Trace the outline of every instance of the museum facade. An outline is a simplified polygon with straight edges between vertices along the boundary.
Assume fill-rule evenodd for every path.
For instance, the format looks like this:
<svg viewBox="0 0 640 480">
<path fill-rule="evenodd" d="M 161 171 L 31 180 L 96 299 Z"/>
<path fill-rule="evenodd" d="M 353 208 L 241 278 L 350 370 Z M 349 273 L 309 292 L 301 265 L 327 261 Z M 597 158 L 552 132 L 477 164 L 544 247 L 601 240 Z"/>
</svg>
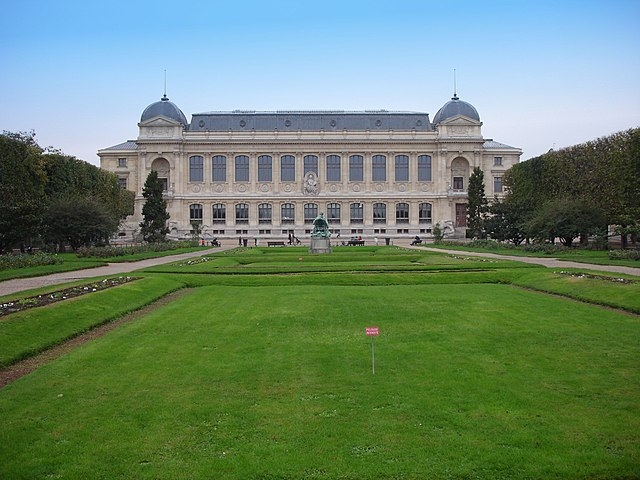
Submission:
<svg viewBox="0 0 640 480">
<path fill-rule="evenodd" d="M 483 170 L 487 198 L 503 195 L 502 179 L 505 171 L 520 160 L 522 150 L 482 137 L 480 117 L 475 107 L 454 95 L 430 120 L 428 113 L 385 111 L 287 111 L 267 112 L 245 111 L 194 113 L 189 123 L 183 112 L 164 95 L 160 101 L 151 104 L 141 113 L 138 138 L 98 151 L 101 168 L 117 174 L 122 187 L 135 192 L 135 212 L 123 222 L 120 234 L 123 239 L 133 238 L 139 230 L 144 202 L 142 191 L 148 175 L 154 169 L 162 180 L 169 218 L 170 238 L 189 238 L 195 233 L 205 240 L 244 237 L 259 240 L 309 237 L 314 219 L 321 213 L 325 214 L 333 237 L 361 236 L 365 239 L 429 237 L 437 223 L 449 236 L 464 237 L 466 223 L 467 191 L 470 175 L 476 166 Z"/>
</svg>

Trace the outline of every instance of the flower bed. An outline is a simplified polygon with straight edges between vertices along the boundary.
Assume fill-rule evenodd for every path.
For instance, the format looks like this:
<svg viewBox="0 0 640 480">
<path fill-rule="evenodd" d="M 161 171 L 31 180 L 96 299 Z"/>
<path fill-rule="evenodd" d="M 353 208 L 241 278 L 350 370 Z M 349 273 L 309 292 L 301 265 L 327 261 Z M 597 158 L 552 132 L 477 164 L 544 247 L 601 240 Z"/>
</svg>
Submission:
<svg viewBox="0 0 640 480">
<path fill-rule="evenodd" d="M 49 293 L 20 299 L 7 302 L 0 303 L 0 317 L 21 311 L 26 309 L 48 305 L 60 301 L 117 286 L 137 279 L 136 277 L 120 276 L 121 277 L 110 278 L 99 281 L 67 288 Z"/>
</svg>

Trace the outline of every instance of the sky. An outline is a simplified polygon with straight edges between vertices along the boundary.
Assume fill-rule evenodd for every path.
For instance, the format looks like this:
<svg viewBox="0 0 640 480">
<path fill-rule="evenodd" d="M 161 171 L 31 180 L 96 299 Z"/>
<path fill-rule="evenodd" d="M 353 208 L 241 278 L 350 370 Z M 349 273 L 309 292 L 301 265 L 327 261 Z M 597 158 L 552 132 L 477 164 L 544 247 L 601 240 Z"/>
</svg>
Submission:
<svg viewBox="0 0 640 480">
<path fill-rule="evenodd" d="M 640 0 L 265 0 L 219 1 L 112 0 L 105 2 L 65 0 L 22 0 L 3 3 L 0 18 L 0 131 L 35 131 L 40 146 L 51 146 L 98 166 L 97 151 L 137 137 L 139 119 L 146 106 L 160 99 L 165 92 L 190 120 L 192 114 L 211 111 L 250 110 L 377 110 L 427 112 L 431 118 L 453 96 L 454 88 L 460 99 L 473 104 L 481 115 L 483 137 L 523 149 L 522 159 L 640 126 Z"/>
</svg>

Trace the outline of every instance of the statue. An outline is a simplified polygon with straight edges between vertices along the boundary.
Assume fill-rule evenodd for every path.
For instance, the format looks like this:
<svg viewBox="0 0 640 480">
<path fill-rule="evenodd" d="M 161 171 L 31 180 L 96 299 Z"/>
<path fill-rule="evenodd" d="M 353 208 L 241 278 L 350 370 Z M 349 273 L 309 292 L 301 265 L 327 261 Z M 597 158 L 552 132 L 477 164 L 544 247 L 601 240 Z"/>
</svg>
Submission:
<svg viewBox="0 0 640 480">
<path fill-rule="evenodd" d="M 308 172 L 305 176 L 304 186 L 303 193 L 306 195 L 317 195 L 319 192 L 319 190 L 316 173 L 312 172 Z"/>
<path fill-rule="evenodd" d="M 325 218 L 323 213 L 321 213 L 313 220 L 313 230 L 311 234 L 311 238 L 329 238 L 331 234 L 329 230 L 329 226 L 327 221 Z"/>
</svg>

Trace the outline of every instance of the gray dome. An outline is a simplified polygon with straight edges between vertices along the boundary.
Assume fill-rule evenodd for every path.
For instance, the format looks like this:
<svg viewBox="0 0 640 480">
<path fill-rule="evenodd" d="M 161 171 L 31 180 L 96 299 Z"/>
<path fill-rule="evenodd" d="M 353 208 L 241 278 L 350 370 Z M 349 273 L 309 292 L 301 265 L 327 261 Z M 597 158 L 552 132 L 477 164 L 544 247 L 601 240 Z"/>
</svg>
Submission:
<svg viewBox="0 0 640 480">
<path fill-rule="evenodd" d="M 463 115 L 476 121 L 480 121 L 479 115 L 476 109 L 470 104 L 460 100 L 454 93 L 454 97 L 439 110 L 434 117 L 433 122 L 436 125 L 448 119 L 457 115 Z"/>
<path fill-rule="evenodd" d="M 150 104 L 143 112 L 141 118 L 141 122 L 145 121 L 158 116 L 163 116 L 176 121 L 187 127 L 188 123 L 186 117 L 182 111 L 172 102 L 170 102 L 168 97 L 165 94 L 160 101 Z"/>
</svg>

